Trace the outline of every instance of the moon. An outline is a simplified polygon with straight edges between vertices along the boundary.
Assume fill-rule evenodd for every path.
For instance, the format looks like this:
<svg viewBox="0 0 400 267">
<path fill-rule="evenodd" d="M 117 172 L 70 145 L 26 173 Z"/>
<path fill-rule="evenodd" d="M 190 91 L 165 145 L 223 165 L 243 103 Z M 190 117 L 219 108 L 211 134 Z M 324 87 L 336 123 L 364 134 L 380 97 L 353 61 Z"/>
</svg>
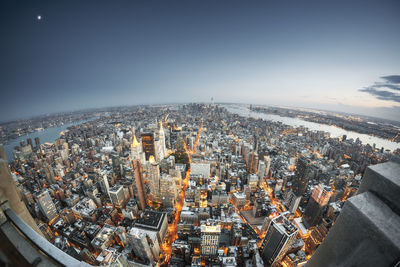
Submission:
<svg viewBox="0 0 400 267">
<path fill-rule="evenodd" d="M 42 18 L 41 14 L 40 16 L 39 14 L 37 17 L 37 20 L 41 20 Z"/>
</svg>

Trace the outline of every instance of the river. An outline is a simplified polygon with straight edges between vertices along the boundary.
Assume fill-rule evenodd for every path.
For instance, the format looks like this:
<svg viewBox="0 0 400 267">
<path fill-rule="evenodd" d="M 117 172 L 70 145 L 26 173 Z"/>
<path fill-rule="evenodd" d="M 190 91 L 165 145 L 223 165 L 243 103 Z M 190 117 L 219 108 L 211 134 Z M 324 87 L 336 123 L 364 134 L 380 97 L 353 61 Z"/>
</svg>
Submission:
<svg viewBox="0 0 400 267">
<path fill-rule="evenodd" d="M 60 137 L 60 133 L 66 129 L 71 126 L 82 124 L 88 121 L 94 120 L 96 118 L 89 118 L 89 119 L 77 121 L 72 123 L 65 124 L 60 126 L 50 127 L 43 130 L 27 134 L 11 140 L 4 144 L 4 148 L 8 161 L 12 161 L 14 158 L 13 153 L 14 155 L 14 147 L 19 146 L 21 141 L 25 141 L 25 145 L 27 143 L 27 139 L 31 137 L 34 146 L 35 144 L 34 138 L 39 137 L 41 144 L 48 142 L 48 143 L 52 143 L 56 141 L 56 139 Z"/>
<path fill-rule="evenodd" d="M 332 137 L 338 137 L 346 135 L 348 139 L 352 137 L 355 141 L 358 137 L 363 144 L 370 144 L 372 147 L 375 142 L 377 148 L 385 147 L 383 148 L 393 151 L 398 148 L 400 148 L 400 143 L 393 142 L 389 140 L 365 134 L 363 134 L 352 131 L 345 130 L 341 128 L 334 126 L 312 122 L 306 121 L 298 118 L 284 117 L 277 115 L 263 113 L 251 111 L 249 110 L 248 106 L 236 105 L 221 105 L 224 107 L 230 112 L 242 116 L 247 117 L 260 118 L 265 120 L 278 121 L 288 125 L 297 127 L 302 126 L 307 128 L 313 131 L 324 131 L 330 133 Z"/>
</svg>

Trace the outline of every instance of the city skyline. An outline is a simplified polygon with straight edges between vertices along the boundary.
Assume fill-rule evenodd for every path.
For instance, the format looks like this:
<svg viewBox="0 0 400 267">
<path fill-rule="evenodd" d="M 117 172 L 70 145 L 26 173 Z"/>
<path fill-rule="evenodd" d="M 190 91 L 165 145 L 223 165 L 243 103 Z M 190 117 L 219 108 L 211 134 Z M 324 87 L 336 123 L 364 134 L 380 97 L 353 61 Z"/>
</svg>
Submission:
<svg viewBox="0 0 400 267">
<path fill-rule="evenodd" d="M 396 1 L 361 1 L 325 3 L 310 1 L 303 3 L 287 3 L 257 2 L 250 4 L 235 1 L 227 3 L 217 1 L 156 3 L 134 2 L 112 5 L 102 2 L 5 2 L 1 4 L 1 34 L 7 37 L 2 43 L 1 81 L 2 93 L 0 122 L 45 114 L 84 109 L 126 105 L 201 102 L 208 102 L 212 96 L 216 102 L 229 102 L 299 107 L 338 111 L 397 120 L 400 107 L 399 93 L 400 53 L 397 47 L 400 40 L 398 11 L 400 6 Z"/>
</svg>

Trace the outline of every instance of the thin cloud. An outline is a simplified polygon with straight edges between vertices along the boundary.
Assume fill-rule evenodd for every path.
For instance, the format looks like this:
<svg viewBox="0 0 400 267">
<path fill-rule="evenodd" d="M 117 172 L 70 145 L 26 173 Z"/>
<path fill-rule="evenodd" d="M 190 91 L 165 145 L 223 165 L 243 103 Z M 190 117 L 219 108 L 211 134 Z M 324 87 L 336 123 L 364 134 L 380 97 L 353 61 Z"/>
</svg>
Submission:
<svg viewBox="0 0 400 267">
<path fill-rule="evenodd" d="M 389 90 L 400 91 L 400 75 L 390 75 L 388 76 L 384 76 L 380 78 L 386 81 L 384 82 L 376 82 L 372 85 L 359 90 L 359 91 L 368 93 L 378 99 L 382 100 L 399 102 L 400 104 L 400 94 L 397 92 L 393 92 Z"/>
</svg>

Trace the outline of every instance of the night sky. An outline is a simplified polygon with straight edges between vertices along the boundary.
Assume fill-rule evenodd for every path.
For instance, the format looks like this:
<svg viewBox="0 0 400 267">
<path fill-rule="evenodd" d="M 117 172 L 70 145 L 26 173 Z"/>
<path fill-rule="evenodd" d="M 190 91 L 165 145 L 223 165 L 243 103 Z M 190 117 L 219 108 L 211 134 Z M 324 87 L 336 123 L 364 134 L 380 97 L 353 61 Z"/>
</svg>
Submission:
<svg viewBox="0 0 400 267">
<path fill-rule="evenodd" d="M 30 1 L 0 1 L 0 74 L 1 99 L 0 122 L 42 114 L 96 107 L 160 103 L 209 102 L 212 96 L 216 102 L 234 102 L 291 106 L 343 111 L 400 120 L 400 1 L 227 1 L 193 1 Z"/>
</svg>

